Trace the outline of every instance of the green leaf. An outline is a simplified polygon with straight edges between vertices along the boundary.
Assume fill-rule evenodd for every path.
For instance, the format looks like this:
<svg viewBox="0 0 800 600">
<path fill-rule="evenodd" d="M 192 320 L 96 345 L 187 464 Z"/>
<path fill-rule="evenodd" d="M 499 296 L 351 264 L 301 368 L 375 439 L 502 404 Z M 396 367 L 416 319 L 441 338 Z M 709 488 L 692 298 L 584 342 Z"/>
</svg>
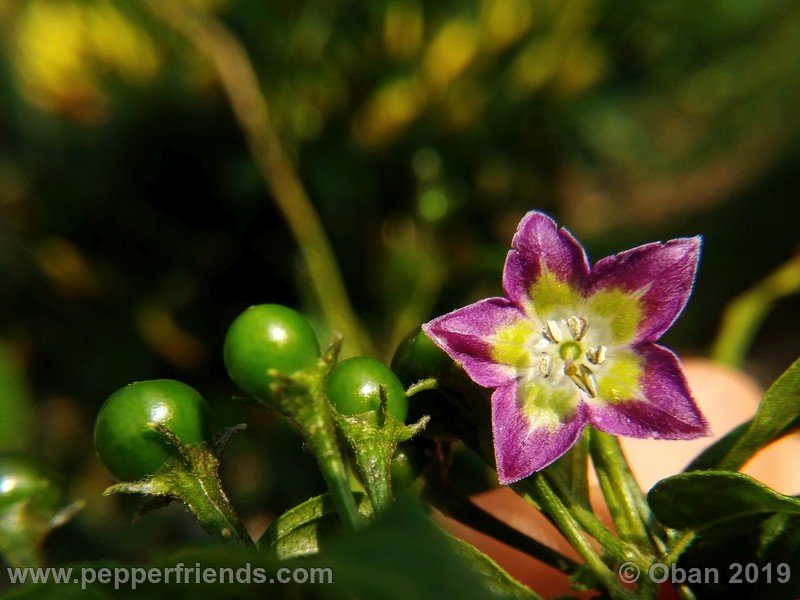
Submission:
<svg viewBox="0 0 800 600">
<path fill-rule="evenodd" d="M 324 565 L 333 569 L 334 583 L 321 591 L 327 594 L 330 589 L 347 597 L 391 600 L 457 598 L 461 599 L 514 598 L 538 598 L 479 552 L 465 549 L 463 542 L 455 542 L 429 519 L 421 507 L 410 495 L 400 495 L 397 500 L 380 513 L 368 527 L 330 539 L 326 548 L 312 560 L 314 566 Z"/>
<path fill-rule="evenodd" d="M 800 499 L 780 494 L 748 476 L 727 471 L 693 471 L 662 480 L 651 491 L 648 498 L 654 513 L 663 525 L 692 532 L 691 542 L 680 551 L 678 566 L 684 569 L 716 570 L 719 578 L 694 590 L 704 598 L 776 598 L 790 600 L 798 597 L 798 585 L 791 582 L 780 583 L 777 568 L 780 563 L 796 565 L 800 556 Z M 731 566 L 752 564 L 759 568 L 755 585 L 733 584 L 729 579 L 737 573 Z M 771 565 L 770 583 L 768 579 L 767 565 Z M 671 552 L 678 553 L 677 546 Z"/>
<path fill-rule="evenodd" d="M 715 466 L 721 469 L 737 470 L 759 451 L 773 441 L 800 425 L 800 359 L 798 359 L 770 386 L 759 405 L 756 415 Z M 713 445 L 692 463 L 709 464 L 712 457 L 720 452 L 720 447 L 712 451 Z M 728 439 L 726 435 L 718 444 Z M 738 435 L 732 432 L 732 437 Z M 710 455 L 703 458 L 706 453 Z"/>
<path fill-rule="evenodd" d="M 769 585 L 762 576 L 752 597 L 757 598 L 769 598 L 773 600 L 794 600 L 800 596 L 800 578 L 793 573 L 789 580 L 782 583 L 776 579 L 777 567 L 780 563 L 785 563 L 793 568 L 800 563 L 800 517 L 794 515 L 780 514 L 774 516 L 764 523 L 759 541 L 758 564 L 765 565 L 770 564 L 776 570 L 772 573 L 773 585 Z"/>
<path fill-rule="evenodd" d="M 711 445 L 704 449 L 684 470 L 684 472 L 703 470 L 712 470 L 717 469 L 722 461 L 752 424 L 753 419 L 748 421 L 737 426 L 731 430 L 724 436 Z"/>
<path fill-rule="evenodd" d="M 800 514 L 800 499 L 782 495 L 750 477 L 742 474 L 725 471 L 695 471 L 677 475 L 660 481 L 648 494 L 648 501 L 657 519 L 665 526 L 677 529 L 700 529 L 709 527 L 721 521 L 762 513 Z"/>
<path fill-rule="evenodd" d="M 538 597 L 530 589 L 522 585 L 503 569 L 491 558 L 470 544 L 456 537 L 450 537 L 456 551 L 471 567 L 474 572 L 483 575 L 487 585 L 497 596 L 505 598 L 531 599 Z"/>
<path fill-rule="evenodd" d="M 778 568 L 781 563 L 789 564 L 792 571 L 800 563 L 796 535 L 800 519 L 797 515 L 760 513 L 721 521 L 700 531 L 694 542 L 679 558 L 678 567 L 684 569 L 699 569 L 705 573 L 712 569 L 716 570 L 718 577 L 693 588 L 698 598 L 718 600 L 726 600 L 730 598 L 784 600 L 795 600 L 800 597 L 800 580 L 791 573 L 789 581 L 778 579 Z M 744 572 L 740 576 L 741 584 L 730 580 L 738 571 L 737 564 L 745 568 L 749 563 L 759 567 L 757 582 L 753 584 L 744 583 L 745 577 Z M 771 576 L 768 582 L 768 574 L 771 569 Z"/>
<path fill-rule="evenodd" d="M 320 539 L 340 527 L 341 521 L 337 513 L 333 500 L 329 494 L 314 497 L 287 511 L 274 521 L 259 540 L 258 544 L 260 549 L 271 554 L 280 559 L 286 559 L 316 554 L 320 551 Z M 361 514 L 368 517 L 371 513 L 371 505 L 365 494 L 354 494 Z"/>
</svg>

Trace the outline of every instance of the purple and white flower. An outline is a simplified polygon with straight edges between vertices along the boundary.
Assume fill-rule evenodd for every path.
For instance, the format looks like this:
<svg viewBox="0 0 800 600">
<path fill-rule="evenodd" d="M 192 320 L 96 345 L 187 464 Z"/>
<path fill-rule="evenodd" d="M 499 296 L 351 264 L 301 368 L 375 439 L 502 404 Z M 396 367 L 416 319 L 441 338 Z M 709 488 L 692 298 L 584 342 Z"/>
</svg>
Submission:
<svg viewBox="0 0 800 600">
<path fill-rule="evenodd" d="M 609 434 L 642 438 L 690 439 L 709 434 L 707 425 L 692 397 L 675 353 L 656 343 L 684 308 L 693 286 L 700 250 L 700 237 L 683 238 L 645 245 L 602 259 L 591 268 L 584 247 L 567 231 L 542 212 L 531 211 L 520 222 L 505 263 L 502 283 L 506 296 L 485 299 L 442 316 L 422 325 L 426 334 L 466 370 L 475 383 L 492 389 L 492 422 L 496 464 L 501 484 L 513 483 L 545 467 L 567 452 L 578 440 L 587 423 Z"/>
</svg>

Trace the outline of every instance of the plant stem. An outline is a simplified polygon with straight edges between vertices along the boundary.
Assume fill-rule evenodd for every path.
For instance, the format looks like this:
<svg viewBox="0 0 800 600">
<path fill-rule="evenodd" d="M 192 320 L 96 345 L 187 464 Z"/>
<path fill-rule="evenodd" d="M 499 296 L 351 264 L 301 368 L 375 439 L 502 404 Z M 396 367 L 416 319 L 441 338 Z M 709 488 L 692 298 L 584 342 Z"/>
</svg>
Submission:
<svg viewBox="0 0 800 600">
<path fill-rule="evenodd" d="M 677 532 L 669 531 L 675 535 L 669 536 L 676 541 L 672 545 L 668 553 L 664 553 L 663 563 L 669 566 L 676 562 L 689 546 L 694 542 L 697 534 L 693 531 L 689 531 L 677 538 Z M 685 584 L 676 584 L 675 588 L 679 596 L 683 600 L 695 600 L 695 595 L 689 586 Z"/>
<path fill-rule="evenodd" d="M 555 476 L 551 473 L 547 473 L 546 477 L 557 493 L 560 499 L 570 511 L 574 519 L 586 533 L 596 540 L 619 562 L 633 561 L 643 567 L 647 561 L 640 555 L 637 548 L 621 540 L 605 526 L 595 514 L 580 503 L 577 499 L 573 497 L 561 478 Z M 529 487 L 528 480 L 524 480 L 525 490 Z"/>
<path fill-rule="evenodd" d="M 176 449 L 177 453 L 152 475 L 138 481 L 122 482 L 111 486 L 104 491 L 104 495 L 119 493 L 139 494 L 148 498 L 137 513 L 137 518 L 146 512 L 166 505 L 172 499 L 181 501 L 198 520 L 202 527 L 214 538 L 224 543 L 236 542 L 249 552 L 256 553 L 257 549 L 226 494 L 219 476 L 220 457 L 216 451 L 223 449 L 230 434 L 224 433 L 219 446 L 205 442 L 185 444 L 169 429 L 162 423 L 151 424 L 152 429 L 162 435 L 168 443 Z M 242 430 L 239 426 L 233 430 Z"/>
<path fill-rule="evenodd" d="M 406 391 L 406 395 L 409 397 L 421 392 L 430 390 L 437 389 L 439 384 L 438 379 L 430 377 L 419 381 L 410 385 Z"/>
<path fill-rule="evenodd" d="M 800 256 L 796 256 L 785 263 L 768 276 L 730 302 L 724 312 L 721 325 L 711 351 L 711 357 L 715 360 L 734 367 L 740 366 L 759 326 L 774 303 L 780 298 L 800 292 Z"/>
<path fill-rule="evenodd" d="M 330 326 L 342 331 L 354 354 L 374 354 L 371 342 L 360 326 L 353 310 L 334 254 L 320 219 L 272 122 L 267 101 L 262 92 L 252 64 L 244 48 L 223 23 L 210 14 L 194 9 L 182 0 L 141 0 L 149 12 L 183 37 L 210 61 L 229 100 L 235 116 L 247 140 L 251 154 L 264 181 L 271 191 L 276 205 L 286 221 L 297 242 L 317 300 Z"/>
<path fill-rule="evenodd" d="M 590 451 L 594 465 L 598 475 L 603 493 L 620 537 L 632 542 L 641 548 L 653 546 L 644 523 L 651 521 L 650 511 L 642 492 L 631 471 L 617 438 L 598 430 L 592 430 L 590 438 Z"/>
<path fill-rule="evenodd" d="M 694 541 L 696 537 L 696 533 L 693 531 L 688 531 L 681 536 L 671 547 L 668 554 L 665 555 L 664 562 L 668 565 L 670 565 L 678 560 L 680 556 Z"/>
<path fill-rule="evenodd" d="M 576 562 L 560 553 L 515 529 L 484 510 L 450 485 L 433 483 L 429 482 L 425 489 L 425 495 L 431 503 L 445 515 L 454 519 L 481 533 L 488 535 L 556 569 L 568 574 L 574 573 L 580 565 Z"/>
<path fill-rule="evenodd" d="M 338 443 L 337 430 L 326 391 L 327 374 L 335 363 L 341 344 L 341 338 L 337 338 L 320 363 L 317 369 L 305 376 L 301 372 L 294 375 L 299 381 L 299 388 L 285 394 L 280 400 L 276 408 L 292 421 L 306 441 L 316 459 L 330 492 L 333 501 L 343 521 L 348 528 L 355 529 L 359 526 L 361 519 L 350 488 L 349 477 L 343 456 Z"/>
<path fill-rule="evenodd" d="M 357 426 L 348 428 L 341 417 L 338 423 L 340 432 L 349 444 L 355 468 L 373 507 L 373 511 L 377 513 L 384 509 L 393 499 L 391 477 L 391 458 L 396 446 L 394 442 L 381 436 L 375 429 L 368 429 L 363 434 Z"/>
<path fill-rule="evenodd" d="M 533 501 L 538 505 L 551 517 L 562 533 L 586 562 L 588 566 L 601 583 L 614 598 L 631 599 L 636 597 L 633 593 L 623 587 L 615 575 L 606 565 L 601 558 L 584 537 L 577 522 L 572 513 L 563 503 L 542 474 L 536 474 L 526 480 L 526 487 L 530 494 Z"/>
<path fill-rule="evenodd" d="M 342 456 L 336 441 L 336 435 L 333 423 L 329 416 L 326 420 L 321 413 L 319 421 L 310 424 L 306 423 L 298 426 L 317 460 L 321 472 L 330 492 L 331 497 L 342 520 L 349 529 L 355 529 L 359 526 L 361 519 L 350 488 L 348 473 Z"/>
</svg>

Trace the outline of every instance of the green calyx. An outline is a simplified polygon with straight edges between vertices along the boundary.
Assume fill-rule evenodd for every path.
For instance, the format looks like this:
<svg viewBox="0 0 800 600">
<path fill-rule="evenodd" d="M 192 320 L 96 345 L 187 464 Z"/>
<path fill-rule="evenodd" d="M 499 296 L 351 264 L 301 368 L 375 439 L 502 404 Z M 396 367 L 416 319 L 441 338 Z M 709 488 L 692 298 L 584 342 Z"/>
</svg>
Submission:
<svg viewBox="0 0 800 600">
<path fill-rule="evenodd" d="M 119 483 L 106 489 L 104 495 L 119 493 L 141 494 L 150 497 L 139 509 L 136 518 L 153 509 L 166 505 L 172 500 L 179 500 L 192 512 L 206 531 L 215 538 L 224 542 L 237 542 L 249 551 L 255 551 L 255 546 L 224 491 L 218 473 L 221 456 L 235 433 L 244 430 L 244 424 L 227 429 L 211 443 L 203 441 L 185 444 L 169 429 L 163 424 L 153 423 L 150 428 L 175 449 L 175 454 L 154 474 L 137 481 Z"/>
<path fill-rule="evenodd" d="M 411 425 L 405 425 L 386 410 L 387 403 L 385 389 L 381 387 L 382 401 L 378 409 L 355 415 L 346 415 L 334 411 L 334 416 L 341 436 L 344 440 L 353 459 L 353 463 L 376 512 L 384 508 L 393 499 L 392 486 L 391 463 L 398 444 L 408 440 L 424 429 L 430 419 L 426 416 Z"/>
</svg>

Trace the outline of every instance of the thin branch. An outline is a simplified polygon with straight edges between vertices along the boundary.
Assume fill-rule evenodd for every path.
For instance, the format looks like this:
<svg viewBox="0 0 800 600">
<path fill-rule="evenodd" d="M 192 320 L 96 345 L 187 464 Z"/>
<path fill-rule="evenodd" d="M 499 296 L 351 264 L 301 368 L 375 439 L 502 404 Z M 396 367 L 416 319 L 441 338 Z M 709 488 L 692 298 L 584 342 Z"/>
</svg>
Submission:
<svg viewBox="0 0 800 600">
<path fill-rule="evenodd" d="M 711 351 L 711 357 L 722 363 L 736 367 L 741 365 L 760 325 L 776 301 L 790 295 L 800 293 L 800 256 L 795 256 L 762 280 L 730 302 L 724 312 L 721 326 Z"/>
<path fill-rule="evenodd" d="M 279 209 L 297 241 L 317 299 L 330 326 L 343 332 L 353 352 L 359 354 L 374 354 L 371 343 L 359 325 L 347 294 L 339 268 L 320 219 L 297 173 L 296 169 L 282 144 L 271 120 L 267 101 L 262 93 L 252 64 L 244 48 L 224 24 L 211 14 L 201 12 L 189 6 L 182 0 L 141 0 L 152 15 L 183 37 L 210 61 L 229 100 L 235 116 L 246 138 L 253 158 Z"/>
</svg>

